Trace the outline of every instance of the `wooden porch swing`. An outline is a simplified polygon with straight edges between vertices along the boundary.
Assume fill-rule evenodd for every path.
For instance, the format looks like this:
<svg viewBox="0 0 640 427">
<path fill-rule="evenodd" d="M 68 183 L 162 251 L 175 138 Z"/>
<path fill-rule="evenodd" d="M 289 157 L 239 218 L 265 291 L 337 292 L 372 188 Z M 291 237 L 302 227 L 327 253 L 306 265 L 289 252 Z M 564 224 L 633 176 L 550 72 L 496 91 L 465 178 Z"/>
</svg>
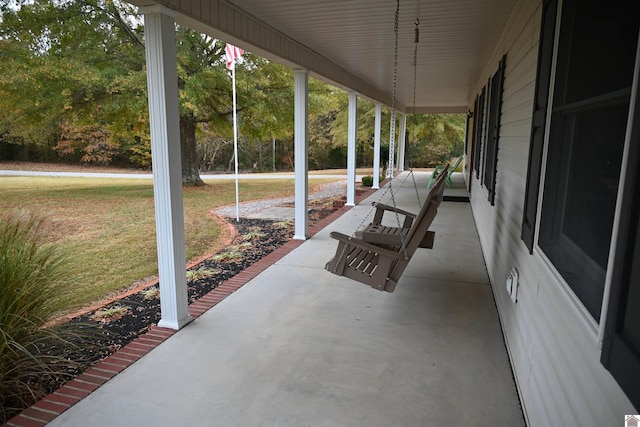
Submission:
<svg viewBox="0 0 640 427">
<path fill-rule="evenodd" d="M 434 234 L 429 232 L 429 228 L 436 215 L 444 190 L 446 173 L 440 175 L 431 189 L 424 204 L 418 214 L 414 216 L 408 212 L 395 209 L 389 206 L 382 209 L 406 214 L 405 225 L 409 219 L 411 225 L 408 229 L 400 227 L 396 228 L 387 227 L 388 231 L 384 236 L 376 235 L 371 226 L 367 226 L 368 232 L 361 233 L 359 237 L 346 235 L 339 232 L 332 232 L 330 236 L 339 241 L 335 256 L 326 264 L 325 269 L 332 273 L 349 278 L 368 285 L 377 290 L 393 292 L 399 280 L 417 248 L 422 246 L 425 241 L 430 242 L 426 247 L 432 247 Z M 380 243 L 375 244 L 365 240 L 365 237 Z"/>
<path fill-rule="evenodd" d="M 436 215 L 438 206 L 442 201 L 448 165 L 437 178 L 418 214 L 414 215 L 409 212 L 398 209 L 396 205 L 391 180 L 388 185 L 393 206 L 374 203 L 372 207 L 376 209 L 373 223 L 350 236 L 337 232 L 331 232 L 331 237 L 339 241 L 335 256 L 326 264 L 325 269 L 335 274 L 353 279 L 382 291 L 393 292 L 408 263 L 418 247 L 432 248 L 434 235 L 429 228 Z M 399 0 L 397 0 L 396 5 L 394 30 L 395 34 L 394 68 L 392 102 L 390 153 L 390 164 L 393 164 L 393 154 L 395 114 L 399 20 Z M 414 58 L 414 110 L 415 104 L 417 57 L 417 48 L 419 37 L 419 19 L 416 18 Z M 394 212 L 397 222 L 397 227 L 389 227 L 382 225 L 382 218 L 386 211 Z M 419 204 L 419 198 L 414 177 L 414 185 Z M 403 225 L 400 221 L 400 214 L 405 217 Z M 413 177 L 413 171 L 409 174 Z"/>
</svg>

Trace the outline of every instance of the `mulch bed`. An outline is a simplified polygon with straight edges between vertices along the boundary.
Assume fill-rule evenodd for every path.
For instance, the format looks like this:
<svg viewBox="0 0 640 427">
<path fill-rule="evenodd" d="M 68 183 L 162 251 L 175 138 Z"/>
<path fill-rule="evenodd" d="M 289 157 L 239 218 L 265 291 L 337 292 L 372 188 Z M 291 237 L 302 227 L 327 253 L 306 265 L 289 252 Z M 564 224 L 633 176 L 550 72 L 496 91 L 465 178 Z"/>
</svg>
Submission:
<svg viewBox="0 0 640 427">
<path fill-rule="evenodd" d="M 41 349 L 43 353 L 51 355 L 63 355 L 74 363 L 61 367 L 58 377 L 48 379 L 46 384 L 33 384 L 48 394 L 121 348 L 157 324 L 160 318 L 159 284 L 150 287 L 117 300 L 101 308 L 71 319 L 69 323 L 87 334 L 81 333 L 66 346 L 48 346 Z M 188 273 L 188 300 L 190 304 L 211 291 L 219 285 L 270 253 L 290 240 L 295 232 L 293 222 L 287 222 L 244 218 L 237 222 L 233 219 L 228 220 L 236 227 L 237 237 L 232 244 L 216 254 L 191 268 Z M 311 226 L 332 213 L 333 199 L 323 199 L 311 202 L 308 223 Z"/>
</svg>

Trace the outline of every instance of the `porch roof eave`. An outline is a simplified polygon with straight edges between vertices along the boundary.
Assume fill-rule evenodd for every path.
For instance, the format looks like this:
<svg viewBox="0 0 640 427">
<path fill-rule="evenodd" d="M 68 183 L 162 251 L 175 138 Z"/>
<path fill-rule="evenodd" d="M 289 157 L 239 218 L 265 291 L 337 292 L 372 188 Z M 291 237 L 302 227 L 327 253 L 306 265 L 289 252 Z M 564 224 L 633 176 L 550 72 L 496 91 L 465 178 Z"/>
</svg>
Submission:
<svg viewBox="0 0 640 427">
<path fill-rule="evenodd" d="M 393 24 L 395 3 L 387 0 L 354 0 L 356 4 L 332 5 L 302 0 L 294 2 L 275 0 L 267 3 L 251 0 L 222 1 L 128 0 L 136 6 L 161 5 L 177 12 L 176 21 L 180 24 L 233 44 L 292 69 L 307 69 L 311 76 L 388 107 L 393 106 L 399 113 L 465 113 L 473 96 L 474 84 L 480 77 L 482 67 L 495 48 L 500 34 L 509 23 L 508 18 L 517 0 L 486 0 L 472 6 L 459 4 L 459 0 L 444 3 L 433 0 L 405 2 L 401 5 L 397 65 L 397 86 L 394 100 L 392 84 L 394 72 L 394 33 Z M 415 42 L 414 33 L 416 16 L 421 18 L 416 70 L 413 63 Z M 414 101 L 414 76 L 417 75 Z"/>
</svg>

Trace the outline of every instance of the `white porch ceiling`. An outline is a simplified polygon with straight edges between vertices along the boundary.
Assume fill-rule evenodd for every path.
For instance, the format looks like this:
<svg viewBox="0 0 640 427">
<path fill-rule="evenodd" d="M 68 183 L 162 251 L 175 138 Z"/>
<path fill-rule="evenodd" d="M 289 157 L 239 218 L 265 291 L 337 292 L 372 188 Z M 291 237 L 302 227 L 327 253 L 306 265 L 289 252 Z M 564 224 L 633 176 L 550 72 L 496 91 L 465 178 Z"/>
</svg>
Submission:
<svg viewBox="0 0 640 427">
<path fill-rule="evenodd" d="M 179 12 L 178 21 L 289 66 L 308 68 L 314 75 L 346 89 L 354 90 L 363 96 L 391 106 L 394 63 L 394 17 L 396 2 L 392 0 L 237 0 L 229 1 L 183 0 L 159 0 L 152 2 L 162 4 Z M 465 111 L 472 96 L 473 87 L 488 58 L 493 52 L 517 0 L 400 0 L 400 8 L 396 106 L 401 111 L 413 111 L 414 62 L 414 21 L 420 19 L 415 104 L 417 112 L 442 111 Z M 151 0 L 131 0 L 135 5 L 149 4 Z"/>
</svg>

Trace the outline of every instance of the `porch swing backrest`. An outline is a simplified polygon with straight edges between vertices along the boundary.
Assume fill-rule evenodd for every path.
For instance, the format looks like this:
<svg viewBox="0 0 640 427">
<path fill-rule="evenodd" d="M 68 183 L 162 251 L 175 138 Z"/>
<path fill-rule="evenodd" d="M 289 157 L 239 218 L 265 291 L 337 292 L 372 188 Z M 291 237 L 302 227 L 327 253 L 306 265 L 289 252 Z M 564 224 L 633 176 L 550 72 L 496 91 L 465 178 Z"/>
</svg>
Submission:
<svg viewBox="0 0 640 427">
<path fill-rule="evenodd" d="M 373 201 L 372 206 L 376 209 L 373 220 L 370 224 L 361 230 L 355 232 L 355 236 L 370 243 L 378 245 L 384 245 L 397 246 L 402 244 L 402 240 L 408 239 L 411 227 L 418 219 L 419 214 L 414 214 L 396 207 Z M 440 203 L 443 198 L 443 194 L 446 180 L 448 165 L 444 165 L 444 173 L 439 175 L 431 187 L 426 200 L 435 199 Z M 391 212 L 404 217 L 401 227 L 386 226 L 382 224 L 383 217 L 385 212 Z M 428 231 L 426 235 L 420 243 L 418 247 L 432 249 L 435 235 L 433 231 Z"/>
<path fill-rule="evenodd" d="M 409 248 L 409 242 L 411 242 L 411 256 L 419 246 L 422 240 L 426 235 L 433 218 L 428 219 L 429 208 L 425 208 L 423 206 L 412 223 L 405 237 L 405 243 L 408 252 Z M 433 187 L 433 190 L 428 193 L 425 205 L 430 204 L 436 208 L 436 212 L 443 198 L 444 184 L 438 179 Z M 414 239 L 413 236 L 419 234 L 420 234 L 419 239 Z M 426 224 L 426 229 L 423 229 Z M 435 211 L 433 216 L 435 217 Z"/>
</svg>

